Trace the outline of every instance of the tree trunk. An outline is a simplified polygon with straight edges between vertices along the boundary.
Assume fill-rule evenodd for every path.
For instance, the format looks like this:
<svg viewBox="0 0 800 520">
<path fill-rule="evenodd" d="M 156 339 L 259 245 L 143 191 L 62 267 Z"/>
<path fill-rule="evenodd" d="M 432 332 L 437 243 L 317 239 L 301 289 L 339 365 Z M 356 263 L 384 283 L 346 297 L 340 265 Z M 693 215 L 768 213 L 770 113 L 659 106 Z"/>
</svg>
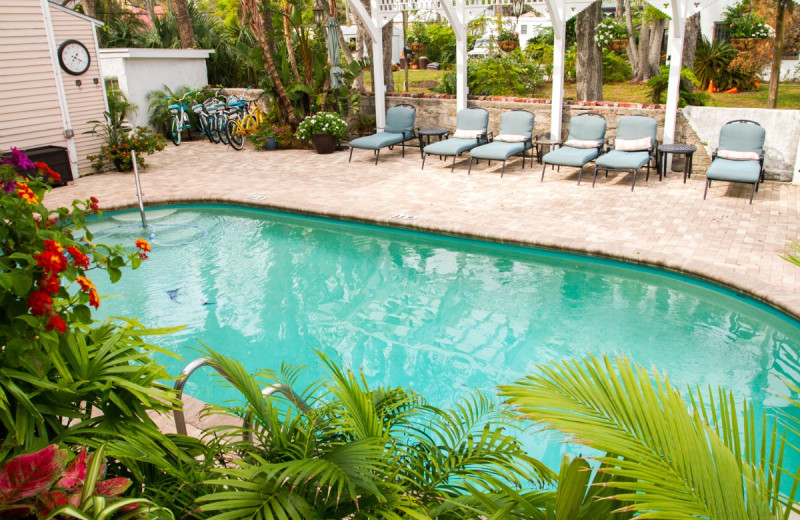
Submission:
<svg viewBox="0 0 800 520">
<path fill-rule="evenodd" d="M 145 7 L 148 13 L 149 19 L 150 17 L 151 24 L 154 24 L 155 22 L 156 17 L 154 0 L 145 0 Z"/>
<path fill-rule="evenodd" d="M 651 21 L 649 33 L 650 38 L 648 43 L 647 54 L 647 77 L 642 80 L 646 80 L 656 75 L 660 74 L 661 52 L 666 19 L 663 19 Z"/>
<path fill-rule="evenodd" d="M 780 73 L 783 49 L 784 24 L 785 16 L 788 0 L 777 0 L 778 5 L 777 10 L 775 26 L 776 35 L 774 53 L 771 69 L 767 104 L 767 108 L 776 108 L 780 77 Z"/>
<path fill-rule="evenodd" d="M 627 0 L 625 12 L 626 25 L 629 36 L 629 44 L 627 48 L 627 52 L 633 72 L 633 77 L 635 81 L 638 81 L 641 59 L 640 61 L 639 52 L 636 42 L 634 31 L 631 0 Z"/>
<path fill-rule="evenodd" d="M 293 6 L 290 2 L 285 0 L 282 3 L 284 34 L 284 39 L 287 51 L 287 55 L 294 78 L 296 83 L 301 83 L 302 81 L 295 56 L 293 45 L 291 39 L 291 17 Z"/>
<path fill-rule="evenodd" d="M 96 13 L 96 0 L 82 0 L 81 5 L 83 6 L 83 10 L 84 14 L 93 18 L 97 18 Z"/>
<path fill-rule="evenodd" d="M 382 32 L 383 64 L 383 70 L 386 92 L 394 92 L 394 84 L 392 66 L 392 50 L 393 28 L 393 22 L 390 21 L 383 27 Z"/>
<path fill-rule="evenodd" d="M 616 0 L 615 18 L 620 19 L 622 18 L 624 11 L 624 0 Z"/>
<path fill-rule="evenodd" d="M 693 15 L 686 20 L 684 32 L 684 40 L 682 56 L 682 66 L 691 70 L 694 69 L 695 58 L 697 43 L 700 36 L 700 13 L 698 12 Z"/>
<path fill-rule="evenodd" d="M 597 100 L 603 100 L 602 83 L 602 50 L 594 40 L 595 28 L 602 19 L 601 1 L 598 0 L 578 14 L 576 20 L 577 45 L 576 76 L 577 99 L 582 101 Z"/>
<path fill-rule="evenodd" d="M 178 30 L 181 43 L 181 48 L 186 49 L 194 48 L 196 45 L 195 37 L 192 25 L 192 21 L 188 9 L 187 0 L 171 0 L 173 9 L 175 13 Z"/>
<path fill-rule="evenodd" d="M 241 0 L 242 11 L 254 36 L 261 47 L 266 69 L 273 81 L 280 105 L 290 124 L 296 125 L 298 121 L 291 102 L 282 82 L 272 55 L 269 49 L 274 47 L 274 41 L 270 47 L 270 40 L 267 35 L 266 25 L 264 18 L 259 10 L 259 0 Z"/>
</svg>

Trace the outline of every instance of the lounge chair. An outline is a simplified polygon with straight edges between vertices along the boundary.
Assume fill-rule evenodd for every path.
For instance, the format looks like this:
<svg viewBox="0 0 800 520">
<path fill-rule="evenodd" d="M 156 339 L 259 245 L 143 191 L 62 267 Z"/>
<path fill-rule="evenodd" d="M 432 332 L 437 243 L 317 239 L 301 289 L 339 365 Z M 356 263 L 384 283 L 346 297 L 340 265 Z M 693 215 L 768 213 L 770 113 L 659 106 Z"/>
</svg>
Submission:
<svg viewBox="0 0 800 520">
<path fill-rule="evenodd" d="M 558 166 L 568 166 L 580 168 L 578 182 L 580 184 L 583 167 L 600 155 L 604 143 L 606 128 L 606 120 L 600 113 L 589 112 L 577 116 L 571 119 L 568 137 L 561 147 L 551 151 L 542 157 L 543 168 L 541 180 L 543 181 L 547 164 Z"/>
<path fill-rule="evenodd" d="M 732 182 L 749 183 L 753 185 L 750 197 L 750 204 L 752 204 L 754 194 L 758 187 L 759 182 L 763 181 L 764 173 L 763 167 L 764 155 L 765 130 L 759 123 L 749 120 L 735 120 L 727 123 L 721 128 L 718 148 L 712 155 L 712 162 L 706 173 L 707 179 L 704 194 L 705 199 L 712 180 L 722 180 Z"/>
<path fill-rule="evenodd" d="M 456 157 L 488 141 L 487 134 L 489 115 L 487 110 L 482 108 L 467 108 L 459 111 L 457 115 L 457 128 L 450 138 L 430 144 L 424 147 L 423 152 L 422 168 L 424 168 L 425 160 L 428 155 L 453 156 L 453 163 L 450 170 L 453 171 Z"/>
<path fill-rule="evenodd" d="M 639 169 L 646 165 L 647 169 L 646 180 L 649 180 L 650 166 L 651 161 L 657 160 L 657 136 L 658 124 L 655 119 L 645 116 L 625 116 L 619 119 L 614 145 L 614 149 L 603 155 L 596 160 L 593 181 L 594 186 L 598 172 L 602 170 L 608 175 L 609 170 L 622 171 L 629 171 L 633 173 L 632 192 L 635 187 L 636 175 Z"/>
<path fill-rule="evenodd" d="M 522 169 L 525 165 L 526 151 L 532 148 L 532 133 L 534 125 L 534 114 L 526 110 L 516 109 L 501 114 L 499 134 L 489 143 L 475 147 L 470 152 L 469 175 L 471 171 L 473 159 L 487 159 L 490 166 L 492 160 L 503 161 L 501 172 L 501 179 L 503 177 L 506 160 L 512 156 L 522 154 Z M 533 158 L 531 156 L 531 165 Z"/>
<path fill-rule="evenodd" d="M 409 140 L 415 138 L 413 127 L 414 127 L 416 111 L 414 106 L 407 104 L 399 104 L 388 109 L 386 113 L 386 125 L 384 131 L 371 135 L 357 138 L 349 142 L 351 150 L 348 162 L 350 162 L 352 158 L 353 149 L 357 148 L 362 149 L 373 150 L 375 155 L 375 163 L 377 165 L 381 149 L 388 146 L 390 150 L 397 144 L 401 144 L 402 154 L 404 158 L 404 143 Z"/>
</svg>

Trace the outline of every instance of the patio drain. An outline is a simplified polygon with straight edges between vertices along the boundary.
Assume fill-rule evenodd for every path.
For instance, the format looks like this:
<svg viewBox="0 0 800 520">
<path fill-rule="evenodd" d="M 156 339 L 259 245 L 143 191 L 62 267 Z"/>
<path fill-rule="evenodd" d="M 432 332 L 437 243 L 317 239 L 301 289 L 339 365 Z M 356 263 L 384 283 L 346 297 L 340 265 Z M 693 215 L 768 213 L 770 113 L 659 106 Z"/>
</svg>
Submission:
<svg viewBox="0 0 800 520">
<path fill-rule="evenodd" d="M 266 197 L 267 196 L 259 195 L 249 195 L 247 198 L 247 200 L 264 200 Z"/>
<path fill-rule="evenodd" d="M 414 220 L 415 216 L 412 215 L 398 214 L 393 215 L 395 216 L 390 217 L 394 219 L 407 220 Z"/>
</svg>

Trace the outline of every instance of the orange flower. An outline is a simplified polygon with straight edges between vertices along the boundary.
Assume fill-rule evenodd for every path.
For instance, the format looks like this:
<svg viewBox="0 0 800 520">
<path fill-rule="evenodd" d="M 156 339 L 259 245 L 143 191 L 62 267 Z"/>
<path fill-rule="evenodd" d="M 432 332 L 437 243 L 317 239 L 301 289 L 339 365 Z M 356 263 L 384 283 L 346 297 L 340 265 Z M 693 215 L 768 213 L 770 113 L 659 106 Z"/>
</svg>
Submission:
<svg viewBox="0 0 800 520">
<path fill-rule="evenodd" d="M 32 190 L 28 187 L 26 183 L 17 181 L 16 184 L 16 192 L 20 198 L 24 199 L 27 203 L 32 205 L 39 203 L 39 199 Z"/>
<path fill-rule="evenodd" d="M 75 279 L 81 287 L 81 291 L 82 290 L 86 292 L 89 292 L 95 289 L 95 286 L 91 280 L 83 276 L 79 276 Z"/>
<path fill-rule="evenodd" d="M 135 241 L 135 246 L 145 252 L 149 252 L 151 251 L 151 247 L 148 241 L 140 238 Z"/>
<path fill-rule="evenodd" d="M 89 304 L 97 309 L 99 306 L 100 302 L 98 293 L 95 289 L 91 289 L 89 292 Z"/>
</svg>

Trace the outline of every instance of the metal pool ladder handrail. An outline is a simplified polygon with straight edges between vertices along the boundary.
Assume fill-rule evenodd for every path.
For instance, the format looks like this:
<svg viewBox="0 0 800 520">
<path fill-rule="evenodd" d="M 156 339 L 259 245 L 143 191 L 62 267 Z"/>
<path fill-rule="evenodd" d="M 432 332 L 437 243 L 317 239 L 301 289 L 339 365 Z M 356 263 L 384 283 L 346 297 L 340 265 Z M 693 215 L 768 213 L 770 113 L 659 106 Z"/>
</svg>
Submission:
<svg viewBox="0 0 800 520">
<path fill-rule="evenodd" d="M 210 366 L 215 369 L 218 373 L 232 383 L 231 377 L 221 368 L 215 365 L 210 358 L 197 358 L 188 364 L 181 372 L 173 388 L 178 392 L 177 398 L 182 401 L 183 389 L 189 377 L 193 373 L 199 368 L 206 366 Z M 300 396 L 289 386 L 277 383 L 262 389 L 262 394 L 265 398 L 277 393 L 281 393 L 303 412 L 307 412 L 310 408 Z M 184 411 L 176 408 L 173 412 L 177 434 L 187 435 Z M 249 411 L 245 417 L 243 423 L 244 427 L 248 430 L 246 437 L 252 441 L 252 434 L 249 430 L 251 425 L 251 415 Z"/>
</svg>

